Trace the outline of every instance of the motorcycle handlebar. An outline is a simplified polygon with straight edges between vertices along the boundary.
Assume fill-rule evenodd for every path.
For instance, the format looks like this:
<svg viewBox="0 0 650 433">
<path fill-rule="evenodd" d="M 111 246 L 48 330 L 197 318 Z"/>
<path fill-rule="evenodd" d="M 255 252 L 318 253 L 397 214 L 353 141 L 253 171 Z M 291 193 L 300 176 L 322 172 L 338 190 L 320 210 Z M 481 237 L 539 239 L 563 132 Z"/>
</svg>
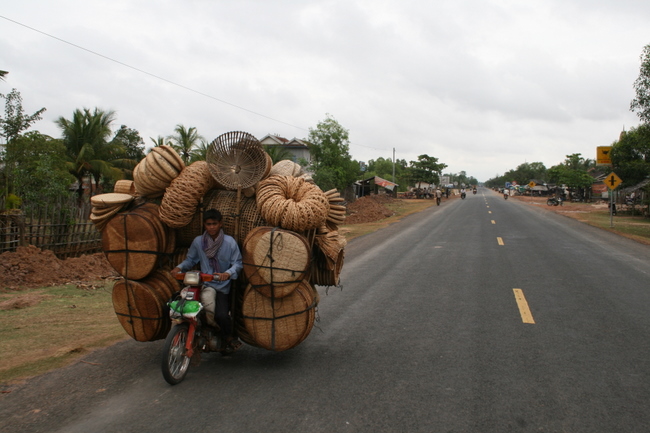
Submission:
<svg viewBox="0 0 650 433">
<path fill-rule="evenodd" d="M 211 274 L 199 273 L 199 276 L 202 282 L 208 282 L 213 280 L 214 276 Z M 182 272 L 180 272 L 173 275 L 175 279 L 180 281 L 184 281 L 184 280 L 186 273 Z"/>
</svg>

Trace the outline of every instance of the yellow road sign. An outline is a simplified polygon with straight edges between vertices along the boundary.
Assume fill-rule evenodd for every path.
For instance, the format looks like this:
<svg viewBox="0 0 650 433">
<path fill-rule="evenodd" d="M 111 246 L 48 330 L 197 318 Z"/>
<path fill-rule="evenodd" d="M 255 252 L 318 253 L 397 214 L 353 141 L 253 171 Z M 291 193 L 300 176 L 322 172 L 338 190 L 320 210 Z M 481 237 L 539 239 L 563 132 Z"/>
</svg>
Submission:
<svg viewBox="0 0 650 433">
<path fill-rule="evenodd" d="M 532 181 L 527 185 L 531 188 L 535 187 L 536 185 L 537 184 L 533 181 Z"/>
<path fill-rule="evenodd" d="M 611 165 L 611 161 L 610 152 L 612 148 L 611 146 L 601 146 L 597 147 L 597 156 L 596 161 L 597 165 Z"/>
<path fill-rule="evenodd" d="M 605 182 L 604 181 L 608 188 L 612 190 L 616 189 L 622 182 L 622 180 L 613 172 L 606 176 Z"/>
</svg>

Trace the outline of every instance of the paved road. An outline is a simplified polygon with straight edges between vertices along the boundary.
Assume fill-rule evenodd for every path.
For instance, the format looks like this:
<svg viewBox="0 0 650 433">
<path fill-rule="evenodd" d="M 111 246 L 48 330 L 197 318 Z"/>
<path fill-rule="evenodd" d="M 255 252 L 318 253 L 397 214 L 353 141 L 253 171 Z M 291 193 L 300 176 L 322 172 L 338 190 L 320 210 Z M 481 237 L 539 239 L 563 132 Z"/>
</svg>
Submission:
<svg viewBox="0 0 650 433">
<path fill-rule="evenodd" d="M 234 432 L 650 432 L 650 356 L 648 352 L 650 331 L 650 248 L 566 218 L 484 190 L 463 200 L 448 201 L 348 244 L 342 290 L 322 288 L 318 327 L 298 348 L 278 354 L 247 346 L 230 359 L 209 354 L 181 385 L 170 387 L 162 378 L 159 369 L 161 342 L 143 343 L 128 341 L 90 355 L 79 364 L 33 379 L 15 391 L 0 397 L 0 432 L 142 432 L 155 431 Z"/>
</svg>

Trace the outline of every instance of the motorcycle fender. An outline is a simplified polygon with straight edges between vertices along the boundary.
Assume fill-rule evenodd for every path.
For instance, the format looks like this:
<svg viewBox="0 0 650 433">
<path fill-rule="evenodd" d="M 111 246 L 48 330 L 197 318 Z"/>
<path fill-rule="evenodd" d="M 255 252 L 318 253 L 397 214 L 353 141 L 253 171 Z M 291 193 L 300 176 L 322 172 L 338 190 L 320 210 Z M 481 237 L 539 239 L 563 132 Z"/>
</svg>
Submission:
<svg viewBox="0 0 650 433">
<path fill-rule="evenodd" d="M 195 322 L 190 322 L 189 325 L 188 333 L 188 337 L 186 342 L 186 346 L 187 356 L 191 358 L 194 354 L 194 340 L 196 332 L 196 326 Z"/>
</svg>

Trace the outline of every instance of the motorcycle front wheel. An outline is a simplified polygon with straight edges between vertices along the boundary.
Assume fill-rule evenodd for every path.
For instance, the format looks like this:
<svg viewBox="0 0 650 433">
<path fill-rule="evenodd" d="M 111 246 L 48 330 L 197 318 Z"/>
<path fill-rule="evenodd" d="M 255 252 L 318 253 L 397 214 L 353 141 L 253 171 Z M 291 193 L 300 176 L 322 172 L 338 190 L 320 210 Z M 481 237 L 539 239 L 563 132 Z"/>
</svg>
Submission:
<svg viewBox="0 0 650 433">
<path fill-rule="evenodd" d="M 550 199 L 547 200 L 547 204 L 548 206 L 552 206 L 554 205 L 554 201 Z"/>
<path fill-rule="evenodd" d="M 167 337 L 163 348 L 162 359 L 162 372 L 165 379 L 170 385 L 175 385 L 183 381 L 188 371 L 190 364 L 190 358 L 186 354 L 186 343 L 188 338 L 189 328 L 189 323 L 182 323 L 174 326 L 170 331 Z"/>
</svg>

